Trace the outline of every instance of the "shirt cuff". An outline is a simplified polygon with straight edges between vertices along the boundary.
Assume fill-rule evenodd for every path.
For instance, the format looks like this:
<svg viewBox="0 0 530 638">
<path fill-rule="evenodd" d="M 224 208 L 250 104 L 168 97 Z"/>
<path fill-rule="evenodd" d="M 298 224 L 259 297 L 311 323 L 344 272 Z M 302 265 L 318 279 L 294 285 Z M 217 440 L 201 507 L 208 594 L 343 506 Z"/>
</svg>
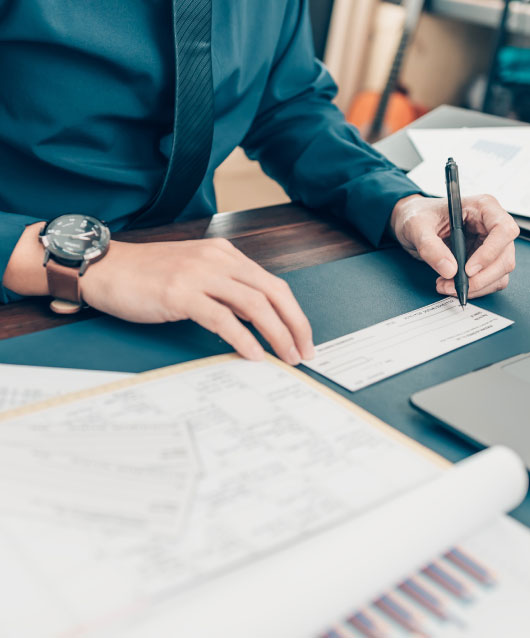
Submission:
<svg viewBox="0 0 530 638">
<path fill-rule="evenodd" d="M 363 176 L 356 179 L 345 210 L 346 218 L 376 247 L 381 241 L 395 205 L 399 200 L 414 194 L 428 196 L 398 168 L 393 169 L 383 168 L 368 172 Z"/>
<path fill-rule="evenodd" d="M 44 221 L 42 219 L 21 215 L 9 213 L 0 213 L 0 235 L 2 238 L 0 252 L 0 282 L 3 282 L 4 274 L 13 251 L 20 238 L 28 225 Z M 0 286 L 0 303 L 6 304 L 23 298 L 7 288 L 2 283 Z"/>
</svg>

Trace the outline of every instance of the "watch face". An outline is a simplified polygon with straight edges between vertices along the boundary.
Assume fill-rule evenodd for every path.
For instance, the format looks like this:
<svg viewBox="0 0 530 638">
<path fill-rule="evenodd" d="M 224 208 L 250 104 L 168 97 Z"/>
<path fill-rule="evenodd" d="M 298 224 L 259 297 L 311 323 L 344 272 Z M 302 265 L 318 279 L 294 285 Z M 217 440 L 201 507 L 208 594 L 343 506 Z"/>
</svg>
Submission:
<svg viewBox="0 0 530 638">
<path fill-rule="evenodd" d="M 107 227 L 96 218 L 79 214 L 68 214 L 56 218 L 47 225 L 44 236 L 46 247 L 55 257 L 69 261 L 89 260 L 97 258 L 106 252 L 110 238 L 110 233 Z"/>
</svg>

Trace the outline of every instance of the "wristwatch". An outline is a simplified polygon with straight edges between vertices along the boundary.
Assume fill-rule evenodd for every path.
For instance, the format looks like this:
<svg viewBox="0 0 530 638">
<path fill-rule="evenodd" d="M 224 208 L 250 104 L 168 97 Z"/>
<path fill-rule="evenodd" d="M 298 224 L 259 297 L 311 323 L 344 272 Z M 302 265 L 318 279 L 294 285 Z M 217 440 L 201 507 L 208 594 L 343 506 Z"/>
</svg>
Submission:
<svg viewBox="0 0 530 638">
<path fill-rule="evenodd" d="M 54 299 L 50 305 L 52 310 L 60 314 L 69 314 L 77 312 L 82 308 L 79 277 L 83 276 L 90 264 L 99 260 L 108 252 L 110 241 L 110 232 L 105 223 L 94 217 L 80 214 L 66 214 L 55 218 L 47 223 L 40 233 L 39 239 L 45 250 L 43 266 L 46 267 L 49 290 Z"/>
</svg>

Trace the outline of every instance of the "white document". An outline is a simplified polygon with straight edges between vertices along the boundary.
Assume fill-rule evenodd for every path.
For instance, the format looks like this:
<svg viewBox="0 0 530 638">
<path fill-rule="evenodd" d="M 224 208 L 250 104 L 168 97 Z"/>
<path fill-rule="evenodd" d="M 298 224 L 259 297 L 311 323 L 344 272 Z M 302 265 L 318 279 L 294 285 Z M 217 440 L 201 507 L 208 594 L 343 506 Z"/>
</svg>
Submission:
<svg viewBox="0 0 530 638">
<path fill-rule="evenodd" d="M 0 412 L 18 407 L 27 404 L 45 400 L 51 397 L 105 384 L 130 376 L 125 373 L 35 366 L 4 364 L 0 364 Z"/>
<path fill-rule="evenodd" d="M 310 361 L 303 361 L 304 365 L 353 392 L 497 332 L 513 324 L 510 320 L 470 304 L 463 311 L 457 299 L 449 297 L 432 304 L 316 346 L 316 357 Z"/>
<path fill-rule="evenodd" d="M 530 183 L 528 179 L 528 172 L 530 165 L 530 127 L 469 128 L 447 129 L 409 129 L 407 134 L 422 157 L 424 161 L 408 173 L 409 177 L 428 194 L 446 197 L 445 174 L 444 168 L 448 157 L 454 157 L 459 169 L 460 187 L 463 196 L 485 193 L 495 196 L 506 210 L 517 215 L 530 217 Z"/>
<path fill-rule="evenodd" d="M 104 396 L 96 403 L 90 397 L 66 405 L 47 420 L 44 415 L 53 413 L 47 410 L 28 416 L 22 425 L 11 430 L 5 424 L 0 437 L 0 508 L 3 513 L 9 512 L 52 520 L 62 525 L 130 528 L 159 526 L 176 529 L 190 498 L 197 470 L 195 453 L 187 428 L 174 426 L 171 416 L 144 405 L 140 392 L 133 397 L 127 390 Z M 134 376 L 126 373 L 11 365 L 3 364 L 0 368 L 0 410 L 9 410 L 57 396 L 116 382 Z"/>
<path fill-rule="evenodd" d="M 525 599 L 530 593 L 530 575 L 527 569 L 512 569 L 513 562 L 530 558 L 530 534 L 516 522 L 498 518 L 499 514 L 516 506 L 525 496 L 528 485 L 527 471 L 521 461 L 510 449 L 498 447 L 480 453 L 386 504 L 316 537 L 305 539 L 296 545 L 229 575 L 219 582 L 213 581 L 183 595 L 158 618 L 135 631 L 123 633 L 123 638 L 169 637 L 171 630 L 201 638 L 217 635 L 233 638 L 305 638 L 323 635 L 330 626 L 324 618 L 344 619 L 365 606 L 450 549 L 458 542 L 488 525 L 488 532 L 482 532 L 477 543 L 471 540 L 464 546 L 472 555 L 489 548 L 489 556 L 506 584 L 480 606 L 465 614 L 466 630 L 453 626 L 434 626 L 433 636 L 500 637 L 523 638 L 530 629 L 530 617 Z M 504 632 L 494 633 L 482 617 L 484 613 L 496 629 L 504 628 Z M 517 556 L 506 546 L 512 539 L 516 544 Z M 508 602 L 505 597 L 515 591 L 518 596 Z"/>
<path fill-rule="evenodd" d="M 172 444 L 171 427 L 179 440 L 181 428 L 188 428 L 196 456 L 194 493 L 179 529 L 135 525 L 79 525 L 58 515 L 49 499 L 63 493 L 50 484 L 47 500 L 36 503 L 14 479 L 9 485 L 11 504 L 19 496 L 19 511 L 9 506 L 0 509 L 0 629 L 2 638 L 126 637 L 131 638 L 172 638 L 176 635 L 293 638 L 317 635 L 356 602 L 367 602 L 378 587 L 385 587 L 433 551 L 444 551 L 457 537 L 515 504 L 524 493 L 526 475 L 515 455 L 503 449 L 485 454 L 446 475 L 435 457 L 344 399 L 337 397 L 298 371 L 270 360 L 255 363 L 228 356 L 207 363 L 138 375 L 128 387 L 93 395 L 89 410 L 86 398 L 29 414 L 0 418 L 0 448 L 35 451 L 35 467 L 45 486 L 66 458 L 84 459 L 75 472 L 80 478 L 91 459 L 97 466 L 108 441 L 114 445 L 114 472 L 135 462 L 143 470 L 159 468 L 159 478 L 191 466 Z M 80 491 L 77 512 L 84 523 L 87 509 L 97 518 L 94 495 L 88 498 Z M 97 428 L 100 445 L 93 440 L 94 418 L 113 404 L 115 416 Z M 159 481 L 146 481 L 141 502 L 157 504 Z M 437 534 L 421 533 L 425 520 L 416 513 L 425 501 L 435 510 L 426 522 Z M 530 589 L 518 578 L 515 585 L 530 596 Z M 511 547 L 510 536 L 500 536 L 499 545 Z M 108 497 L 102 502 L 101 518 L 106 518 Z M 115 489 L 115 499 L 127 496 L 123 490 Z M 435 498 L 427 496 L 427 483 L 433 487 Z M 129 500 L 140 484 L 133 480 Z M 60 441 L 59 457 L 50 453 Z M 520 606 L 512 611 L 522 623 Z M 150 462 L 141 466 L 143 449 Z M 378 508 L 390 506 L 388 517 Z M 391 502 L 400 497 L 403 509 Z"/>
<path fill-rule="evenodd" d="M 35 638 L 56 638 L 76 627 L 87 628 L 80 636 L 92 636 L 94 626 L 105 626 L 106 617 L 152 608 L 156 601 L 208 581 L 333 527 L 440 473 L 439 467 L 401 442 L 401 437 L 375 427 L 367 416 L 338 403 L 296 374 L 268 361 L 259 364 L 231 358 L 221 363 L 157 378 L 131 387 L 92 398 L 89 413 L 86 399 L 0 422 L 0 449 L 17 446 L 37 451 L 34 472 L 48 488 L 48 500 L 37 499 L 12 477 L 5 491 L 11 492 L 0 524 L 10 556 L 17 547 L 19 574 L 0 569 L 0 592 L 11 582 L 21 582 L 21 590 L 10 590 L 9 615 L 0 614 L 10 638 Z M 123 453 L 116 445 L 114 465 L 119 468 L 135 459 L 131 447 L 149 456 L 150 465 L 169 471 L 174 453 L 165 433 L 167 413 L 176 431 L 184 426 L 190 430 L 198 459 L 194 497 L 179 532 L 139 526 L 84 525 L 87 518 L 106 519 L 108 498 L 101 500 L 99 518 L 94 506 L 99 489 L 89 500 L 82 491 L 77 506 L 78 525 L 70 508 L 66 517 L 47 505 L 52 498 L 66 500 L 65 494 L 50 483 L 57 470 L 57 456 L 42 454 L 60 440 L 62 449 L 85 460 L 98 459 L 108 440 L 123 442 Z M 121 407 L 121 419 L 105 422 L 99 433 L 101 444 L 84 445 L 102 405 L 110 403 Z M 31 615 L 27 615 L 27 582 L 32 582 Z M 109 481 L 109 488 L 121 499 L 125 493 Z M 16 494 L 20 500 L 18 512 L 11 507 Z M 133 496 L 139 484 L 132 482 L 130 491 Z M 160 455 L 153 455 L 157 441 Z M 159 496 L 152 490 L 153 503 Z"/>
</svg>

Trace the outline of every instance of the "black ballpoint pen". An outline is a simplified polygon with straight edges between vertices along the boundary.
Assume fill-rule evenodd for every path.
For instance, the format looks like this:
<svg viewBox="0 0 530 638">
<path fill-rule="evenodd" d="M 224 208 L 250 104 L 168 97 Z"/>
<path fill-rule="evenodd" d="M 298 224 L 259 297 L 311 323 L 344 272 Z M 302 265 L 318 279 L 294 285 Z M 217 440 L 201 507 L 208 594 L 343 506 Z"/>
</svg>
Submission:
<svg viewBox="0 0 530 638">
<path fill-rule="evenodd" d="M 449 158 L 445 167 L 445 171 L 449 213 L 451 230 L 451 248 L 457 262 L 458 270 L 454 278 L 457 295 L 463 310 L 467 303 L 468 297 L 469 281 L 465 271 L 466 257 L 466 246 L 464 228 L 462 214 L 462 209 L 457 165 L 453 158 Z"/>
</svg>

